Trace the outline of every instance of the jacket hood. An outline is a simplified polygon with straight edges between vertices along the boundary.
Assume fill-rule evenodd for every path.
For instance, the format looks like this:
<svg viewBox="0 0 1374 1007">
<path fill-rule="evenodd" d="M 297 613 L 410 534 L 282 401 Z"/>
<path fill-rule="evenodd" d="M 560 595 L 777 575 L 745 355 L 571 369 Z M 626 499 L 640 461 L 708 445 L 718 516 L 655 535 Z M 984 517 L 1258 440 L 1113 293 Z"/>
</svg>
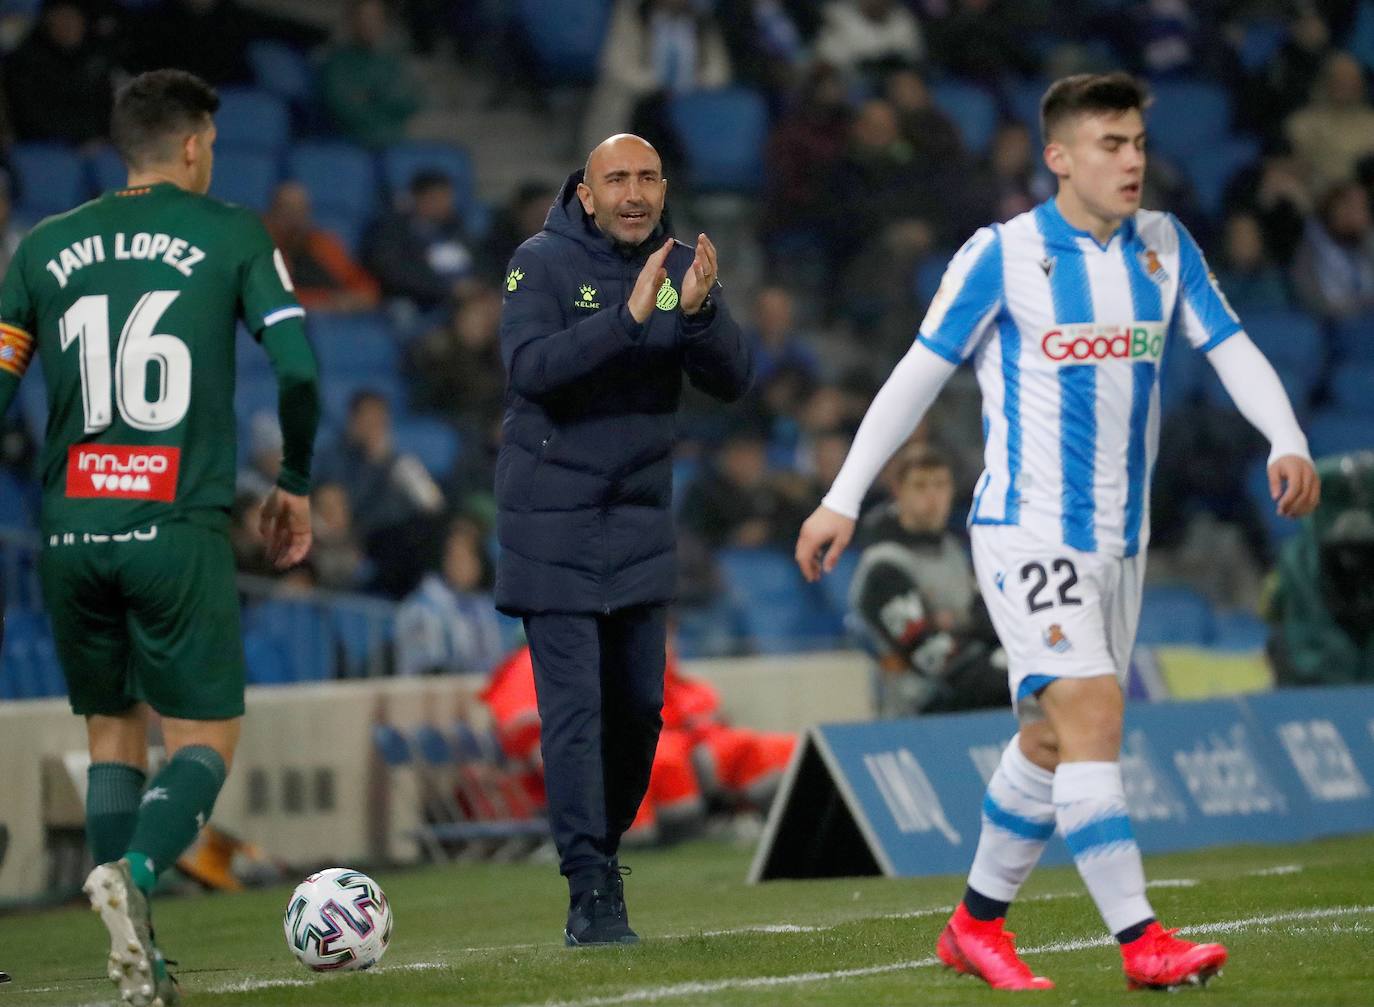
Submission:
<svg viewBox="0 0 1374 1007">
<path fill-rule="evenodd" d="M 580 243 L 591 253 L 601 255 L 623 255 L 616 243 L 598 229 L 583 208 L 577 194 L 577 187 L 584 179 L 584 169 L 578 169 L 569 175 L 548 212 L 544 225 L 544 230 L 565 236 Z M 666 200 L 659 223 L 653 232 L 628 258 L 644 256 L 672 232 L 668 206 Z"/>
</svg>

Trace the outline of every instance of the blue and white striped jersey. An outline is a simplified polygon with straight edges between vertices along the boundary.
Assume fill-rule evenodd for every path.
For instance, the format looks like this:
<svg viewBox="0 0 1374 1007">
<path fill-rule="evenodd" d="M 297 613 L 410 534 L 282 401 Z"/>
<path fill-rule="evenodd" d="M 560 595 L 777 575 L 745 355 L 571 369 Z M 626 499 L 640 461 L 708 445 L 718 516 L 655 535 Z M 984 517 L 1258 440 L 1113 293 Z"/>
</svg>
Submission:
<svg viewBox="0 0 1374 1007">
<path fill-rule="evenodd" d="M 1149 485 L 1158 447 L 1160 366 L 1165 352 L 1185 352 L 1179 334 L 1195 349 L 1207 352 L 1242 329 L 1187 229 L 1171 214 L 1142 210 L 1126 221 L 1106 244 L 1069 225 L 1051 200 L 1003 225 L 980 229 L 953 258 L 917 336 L 925 346 L 955 364 L 972 358 L 983 398 L 985 470 L 978 483 L 969 523 L 1019 526 L 1044 539 L 1084 551 L 1131 557 L 1148 543 Z"/>
</svg>

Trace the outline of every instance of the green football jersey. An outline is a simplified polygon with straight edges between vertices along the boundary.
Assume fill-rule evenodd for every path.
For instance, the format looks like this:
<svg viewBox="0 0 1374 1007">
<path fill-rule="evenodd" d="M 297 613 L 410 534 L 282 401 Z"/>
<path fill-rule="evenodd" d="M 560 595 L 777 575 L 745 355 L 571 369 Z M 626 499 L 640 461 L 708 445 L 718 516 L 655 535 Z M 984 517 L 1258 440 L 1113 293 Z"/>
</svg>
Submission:
<svg viewBox="0 0 1374 1007">
<path fill-rule="evenodd" d="M 281 255 L 254 213 L 168 184 L 114 191 L 41 224 L 22 240 L 0 290 L 0 370 L 21 376 L 32 351 L 40 356 L 49 410 L 41 467 L 44 536 L 73 532 L 118 533 L 170 520 L 227 515 L 235 494 L 236 430 L 234 410 L 236 321 L 241 318 L 255 337 L 278 320 L 303 316 Z"/>
</svg>

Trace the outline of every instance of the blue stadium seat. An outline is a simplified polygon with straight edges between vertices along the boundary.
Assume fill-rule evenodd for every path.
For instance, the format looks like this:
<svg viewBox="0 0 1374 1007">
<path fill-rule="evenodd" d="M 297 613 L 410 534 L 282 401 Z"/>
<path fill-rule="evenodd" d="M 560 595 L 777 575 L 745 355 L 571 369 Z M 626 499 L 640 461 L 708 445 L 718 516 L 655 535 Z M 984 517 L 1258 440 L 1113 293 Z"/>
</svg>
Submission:
<svg viewBox="0 0 1374 1007">
<path fill-rule="evenodd" d="M 1233 136 L 1218 141 L 1208 148 L 1205 156 L 1187 157 L 1180 165 L 1189 177 L 1201 208 L 1210 218 L 1217 219 L 1222 213 L 1225 188 L 1240 170 L 1260 161 L 1260 145 L 1253 137 Z"/>
<path fill-rule="evenodd" d="M 1269 634 L 1269 627 L 1254 613 L 1239 610 L 1217 612 L 1215 621 L 1216 631 L 1212 646 L 1221 650 L 1250 652 L 1263 650 Z"/>
<path fill-rule="evenodd" d="M 429 418 L 414 418 L 396 421 L 394 429 L 395 443 L 398 451 L 415 454 L 434 477 L 441 480 L 452 472 L 460 453 L 460 439 L 456 430 L 449 423 Z"/>
<path fill-rule="evenodd" d="M 0 519 L 6 526 L 32 528 L 37 528 L 37 512 L 35 495 L 13 471 L 6 467 L 0 469 Z"/>
<path fill-rule="evenodd" d="M 314 313 L 308 317 L 308 328 L 321 370 L 330 375 L 352 375 L 397 374 L 399 365 L 399 349 L 384 316 L 371 314 L 341 315 Z"/>
<path fill-rule="evenodd" d="M 768 128 L 768 114 L 765 99 L 757 92 L 747 88 L 733 87 L 682 94 L 672 99 L 668 111 L 670 122 L 685 151 L 690 187 L 697 191 L 757 192 L 762 184 L 764 168 L 764 149 Z"/>
<path fill-rule="evenodd" d="M 518 0 L 517 17 L 539 65 L 544 84 L 592 84 L 598 76 L 600 54 L 611 12 L 611 0 Z"/>
<path fill-rule="evenodd" d="M 1346 47 L 1365 67 L 1366 72 L 1374 72 L 1374 3 L 1369 0 L 1362 0 L 1358 9 L 1354 26 L 1351 31 Z"/>
<path fill-rule="evenodd" d="M 1248 22 L 1243 26 L 1241 39 L 1236 51 L 1242 66 L 1248 74 L 1260 73 L 1288 40 L 1289 31 L 1288 26 L 1283 20 L 1275 18 L 1260 18 Z"/>
<path fill-rule="evenodd" d="M 65 682 L 56 655 L 50 627 L 45 616 L 40 613 L 10 608 L 6 613 L 6 636 L 0 672 L 0 699 L 32 699 L 59 696 L 66 694 Z"/>
<path fill-rule="evenodd" d="M 407 399 L 401 379 L 396 374 L 378 374 L 364 376 L 348 375 L 338 375 L 323 384 L 321 389 L 324 418 L 342 427 L 346 420 L 350 403 L 355 394 L 364 390 L 374 392 L 383 396 L 390 406 L 394 420 L 399 421 L 405 413 Z"/>
<path fill-rule="evenodd" d="M 681 605 L 675 611 L 677 622 L 677 649 L 683 659 L 727 656 L 738 652 L 742 631 L 735 610 L 728 598 L 722 597 L 707 605 Z"/>
<path fill-rule="evenodd" d="M 988 150 L 998 124 L 999 115 L 996 100 L 989 92 L 979 85 L 966 81 L 947 79 L 932 84 L 931 96 L 936 106 L 953 120 L 960 133 L 966 150 L 978 157 Z"/>
<path fill-rule="evenodd" d="M 940 286 L 947 266 L 954 253 L 947 250 L 935 250 L 917 265 L 913 275 L 914 289 L 918 304 L 927 305 L 932 301 Z"/>
<path fill-rule="evenodd" d="M 267 209 L 274 189 L 279 179 L 279 164 L 275 155 L 265 152 L 231 148 L 216 154 L 210 194 L 215 197 L 261 213 Z"/>
<path fill-rule="evenodd" d="M 112 146 L 103 146 L 86 156 L 86 167 L 90 189 L 100 193 L 122 188 L 127 184 L 128 170 L 118 153 Z"/>
<path fill-rule="evenodd" d="M 295 144 L 286 157 L 286 175 L 302 183 L 310 194 L 313 208 L 318 218 L 320 214 L 344 215 L 365 220 L 375 212 L 377 201 L 376 165 L 372 154 L 350 143 L 328 141 L 314 141 Z"/>
<path fill-rule="evenodd" d="M 1345 413 L 1367 417 L 1374 416 L 1374 362 L 1347 365 L 1336 368 L 1332 374 L 1329 387 L 1331 408 Z"/>
<path fill-rule="evenodd" d="M 860 559 L 860 550 L 851 544 L 839 558 L 834 569 L 822 577 L 818 585 L 830 618 L 832 630 L 837 638 L 843 635 L 849 612 L 849 588 Z"/>
<path fill-rule="evenodd" d="M 791 557 L 781 550 L 730 548 L 719 552 L 716 558 L 728 587 L 730 599 L 752 649 L 764 653 L 784 653 L 809 649 L 835 641 L 833 628 L 816 596 L 802 579 Z"/>
<path fill-rule="evenodd" d="M 394 626 L 389 620 L 383 623 L 350 609 L 331 606 L 326 609 L 326 618 L 334 646 L 342 661 L 342 676 L 348 678 L 365 677 L 377 671 L 389 670 L 382 659 L 384 651 L 392 638 Z"/>
<path fill-rule="evenodd" d="M 279 156 L 289 142 L 291 132 L 289 113 L 285 102 L 275 95 L 262 89 L 245 87 L 224 87 L 219 90 L 221 105 L 215 117 L 217 131 L 216 152 L 232 149 L 250 150 Z M 216 174 L 221 168 L 217 162 Z"/>
<path fill-rule="evenodd" d="M 312 97 L 314 82 L 310 65 L 305 55 L 295 48 L 281 41 L 266 39 L 250 43 L 247 50 L 247 58 L 258 88 L 296 106 L 306 105 Z"/>
<path fill-rule="evenodd" d="M 247 684 L 253 685 L 272 685 L 287 684 L 293 681 L 291 672 L 277 640 L 269 634 L 259 630 L 245 632 L 243 642 L 245 654 Z"/>
<path fill-rule="evenodd" d="M 250 633 L 260 634 L 276 647 L 284 661 L 286 681 L 295 682 L 326 680 L 333 676 L 333 657 L 320 606 L 306 601 L 271 599 L 255 604 L 244 613 L 245 637 Z"/>
<path fill-rule="evenodd" d="M 1374 311 L 1344 319 L 1336 323 L 1334 329 L 1335 352 L 1343 363 L 1357 362 L 1374 363 Z"/>
<path fill-rule="evenodd" d="M 456 761 L 454 749 L 440 730 L 430 724 L 422 724 L 413 729 L 412 736 L 415 750 L 427 764 L 433 767 L 442 767 L 454 765 Z"/>
<path fill-rule="evenodd" d="M 1003 91 L 1003 100 L 1011 116 L 1026 126 L 1032 136 L 1032 147 L 1038 149 L 1040 136 L 1040 103 L 1051 82 L 1046 79 L 1033 78 L 1012 80 L 1005 85 Z"/>
<path fill-rule="evenodd" d="M 1195 350 L 1180 333 L 1175 332 L 1169 336 L 1166 346 L 1160 378 L 1161 404 L 1163 410 L 1167 412 L 1196 400 L 1202 389 L 1205 375 L 1210 369 L 1201 353 Z"/>
<path fill-rule="evenodd" d="M 1215 636 L 1214 616 L 1208 600 L 1192 588 L 1181 586 L 1161 586 L 1145 588 L 1137 642 L 1145 646 L 1174 645 L 1209 645 Z"/>
<path fill-rule="evenodd" d="M 82 161 L 73 149 L 61 145 L 48 143 L 21 143 L 14 146 L 9 157 L 17 177 L 18 196 L 14 215 L 24 220 L 35 223 L 42 218 L 73 209 L 88 197 L 88 185 Z"/>
<path fill-rule="evenodd" d="M 1324 410 L 1312 418 L 1307 432 L 1312 453 L 1316 457 L 1360 450 L 1374 450 L 1374 415 L 1356 415 L 1329 410 Z"/>
<path fill-rule="evenodd" d="M 255 372 L 238 374 L 235 391 L 235 414 L 241 427 L 245 427 L 257 413 L 265 411 L 276 417 L 278 410 L 278 387 L 274 376 L 269 371 Z"/>
<path fill-rule="evenodd" d="M 332 234 L 340 240 L 349 254 L 356 258 L 360 257 L 365 233 L 370 221 L 366 218 L 347 212 L 326 209 L 322 211 L 317 210 L 313 212 L 314 221 L 319 228 Z"/>
<path fill-rule="evenodd" d="M 373 725 L 372 732 L 373 745 L 382 759 L 389 768 L 402 768 L 412 763 L 413 754 L 409 740 L 400 730 L 390 724 L 378 723 Z"/>
<path fill-rule="evenodd" d="M 382 151 L 381 162 L 383 181 L 392 196 L 407 191 L 414 176 L 421 170 L 435 170 L 446 174 L 453 183 L 457 207 L 464 212 L 475 199 L 474 174 L 470 155 L 464 148 L 439 142 L 417 141 L 406 141 L 391 146 Z"/>
<path fill-rule="evenodd" d="M 1181 165 L 1195 153 L 1210 156 L 1219 138 L 1230 134 L 1231 110 L 1229 94 L 1219 85 L 1201 80 L 1163 80 L 1152 84 L 1154 100 L 1147 116 L 1150 131 L 1149 140 L 1151 150 L 1159 153 Z"/>
<path fill-rule="evenodd" d="M 44 0 L 0 0 L 0 16 L 32 18 L 37 16 Z"/>
<path fill-rule="evenodd" d="M 17 394 L 17 406 L 30 435 L 38 446 L 44 444 L 48 414 L 47 395 L 40 354 L 35 354 L 23 381 L 20 383 Z"/>
</svg>

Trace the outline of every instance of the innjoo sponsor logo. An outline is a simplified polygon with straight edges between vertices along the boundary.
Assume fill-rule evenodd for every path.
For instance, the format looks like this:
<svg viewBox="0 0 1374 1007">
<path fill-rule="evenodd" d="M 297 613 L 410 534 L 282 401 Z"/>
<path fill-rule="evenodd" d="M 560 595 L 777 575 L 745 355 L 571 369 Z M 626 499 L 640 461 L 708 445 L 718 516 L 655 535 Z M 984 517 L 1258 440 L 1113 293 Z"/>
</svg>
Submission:
<svg viewBox="0 0 1374 1007">
<path fill-rule="evenodd" d="M 1098 364 L 1113 360 L 1136 362 L 1158 362 L 1162 355 L 1167 327 L 1161 322 L 1136 322 L 1127 324 L 1085 324 L 1060 327 L 1047 331 L 1043 337 L 1041 345 L 1046 358 L 1058 364 Z"/>
<path fill-rule="evenodd" d="M 69 448 L 67 475 L 67 496 L 73 498 L 101 498 L 155 500 L 169 502 L 175 501 L 180 449 L 175 447 L 104 445 L 74 445 Z"/>
</svg>

